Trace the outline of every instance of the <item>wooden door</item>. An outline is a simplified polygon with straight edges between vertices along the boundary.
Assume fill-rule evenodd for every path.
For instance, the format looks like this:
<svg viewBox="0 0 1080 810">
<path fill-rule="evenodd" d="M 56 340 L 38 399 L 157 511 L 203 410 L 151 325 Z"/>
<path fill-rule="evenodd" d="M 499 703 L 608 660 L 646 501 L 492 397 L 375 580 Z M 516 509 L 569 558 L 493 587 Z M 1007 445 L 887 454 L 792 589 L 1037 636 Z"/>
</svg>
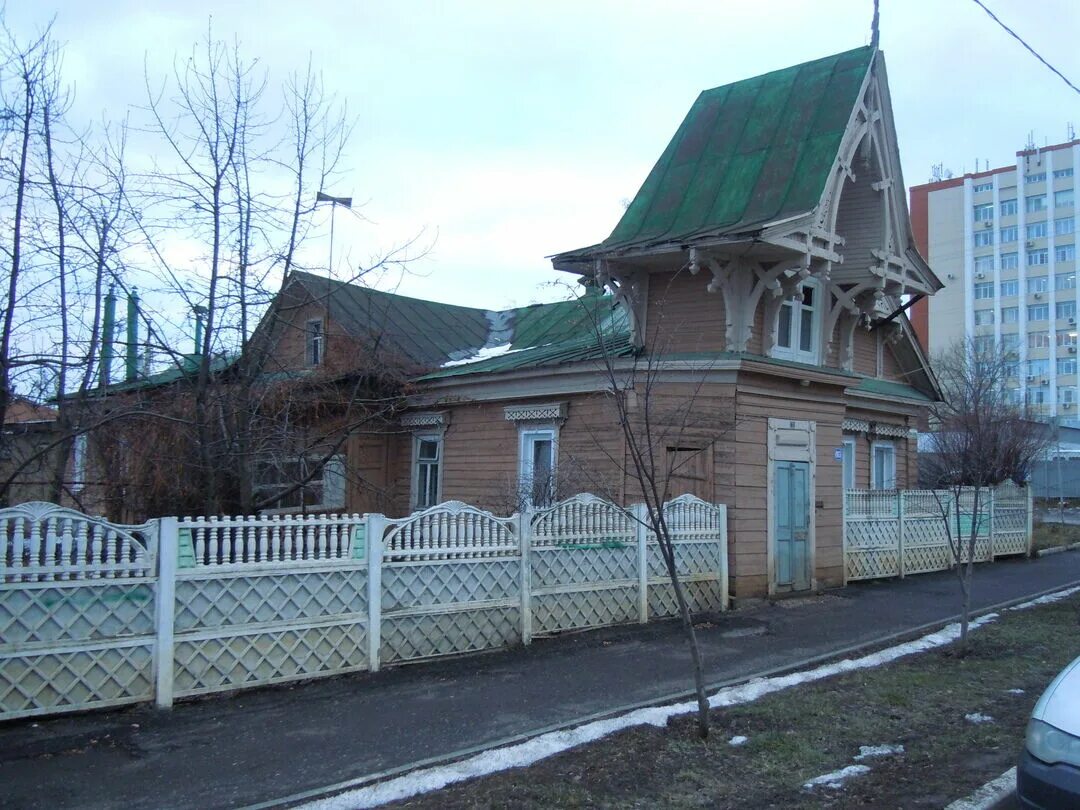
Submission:
<svg viewBox="0 0 1080 810">
<path fill-rule="evenodd" d="M 778 588 L 793 590 L 805 590 L 810 588 L 810 529 L 809 466 L 808 462 L 776 461 L 775 466 L 774 510 L 775 520 L 775 581 Z"/>
</svg>

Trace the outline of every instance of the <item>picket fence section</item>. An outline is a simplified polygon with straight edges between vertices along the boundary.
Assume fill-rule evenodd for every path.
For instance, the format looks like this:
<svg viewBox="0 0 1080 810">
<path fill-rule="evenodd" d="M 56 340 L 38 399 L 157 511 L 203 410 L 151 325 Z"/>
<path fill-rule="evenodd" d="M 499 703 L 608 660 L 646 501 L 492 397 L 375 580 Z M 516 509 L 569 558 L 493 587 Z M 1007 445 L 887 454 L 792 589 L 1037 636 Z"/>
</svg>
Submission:
<svg viewBox="0 0 1080 810">
<path fill-rule="evenodd" d="M 953 493 L 944 490 L 876 491 L 846 491 L 844 508 L 845 581 L 891 577 L 945 570 L 953 566 L 955 558 L 944 521 L 947 517 L 955 543 L 958 527 L 965 549 L 974 523 L 975 492 L 967 488 L 961 494 L 958 506 Z M 1007 485 L 981 491 L 974 558 L 977 562 L 990 561 L 997 557 L 1027 554 L 1030 550 L 1032 510 L 1030 489 Z"/>
<path fill-rule="evenodd" d="M 502 517 L 453 501 L 395 521 L 376 514 L 285 517 L 164 518 L 139 526 L 119 526 L 50 504 L 33 503 L 0 512 L 0 720 L 151 700 L 166 707 L 176 698 L 377 668 L 390 664 L 530 642 L 535 635 L 678 615 L 663 556 L 641 505 L 625 509 L 589 495 L 581 495 L 539 511 Z M 664 513 L 675 543 L 675 561 L 692 610 L 727 608 L 727 508 L 684 496 L 665 505 Z"/>
</svg>

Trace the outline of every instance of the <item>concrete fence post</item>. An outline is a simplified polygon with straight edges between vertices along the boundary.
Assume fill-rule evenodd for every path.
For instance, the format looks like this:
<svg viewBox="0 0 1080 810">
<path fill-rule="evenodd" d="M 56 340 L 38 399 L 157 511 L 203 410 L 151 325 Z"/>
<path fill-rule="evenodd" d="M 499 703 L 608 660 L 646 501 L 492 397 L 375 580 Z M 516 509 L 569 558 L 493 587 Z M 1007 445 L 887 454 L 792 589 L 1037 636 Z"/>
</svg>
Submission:
<svg viewBox="0 0 1080 810">
<path fill-rule="evenodd" d="M 720 556 L 720 570 L 721 598 L 722 610 L 727 610 L 729 606 L 729 558 L 727 508 L 726 504 L 718 504 L 718 509 Z"/>
<path fill-rule="evenodd" d="M 368 555 L 368 654 L 369 671 L 376 672 L 380 667 L 381 631 L 381 604 L 382 586 L 381 579 L 383 560 L 383 539 L 387 519 L 381 514 L 367 514 L 366 534 Z"/>
<path fill-rule="evenodd" d="M 520 589 L 521 637 L 523 645 L 531 645 L 532 637 L 531 582 L 532 565 L 531 561 L 532 527 L 533 512 L 529 511 L 516 514 L 516 525 L 518 534 L 520 561 Z"/>
<path fill-rule="evenodd" d="M 897 508 L 898 532 L 897 548 L 898 550 L 898 574 L 902 580 L 905 576 L 905 561 L 904 544 L 905 522 L 905 498 L 906 492 L 902 490 L 897 492 L 898 504 Z"/>
<path fill-rule="evenodd" d="M 1026 486 L 1026 522 L 1027 544 L 1027 554 L 1031 557 L 1033 546 L 1033 491 L 1030 482 Z"/>
<path fill-rule="evenodd" d="M 995 491 L 993 487 L 988 487 L 988 519 L 989 523 L 988 530 L 988 544 L 989 548 L 988 555 L 988 561 L 993 561 L 995 558 L 995 530 Z"/>
<path fill-rule="evenodd" d="M 638 580 L 638 615 L 639 623 L 647 623 L 649 618 L 648 599 L 648 547 L 647 540 L 649 531 L 647 521 L 647 509 L 644 502 L 631 506 L 631 514 L 633 515 L 636 533 Z"/>
<path fill-rule="evenodd" d="M 173 704 L 174 678 L 174 630 L 177 568 L 178 562 L 178 517 L 166 517 L 158 520 L 158 578 L 155 603 L 155 637 L 153 661 L 155 705 L 159 708 L 170 708 Z"/>
</svg>

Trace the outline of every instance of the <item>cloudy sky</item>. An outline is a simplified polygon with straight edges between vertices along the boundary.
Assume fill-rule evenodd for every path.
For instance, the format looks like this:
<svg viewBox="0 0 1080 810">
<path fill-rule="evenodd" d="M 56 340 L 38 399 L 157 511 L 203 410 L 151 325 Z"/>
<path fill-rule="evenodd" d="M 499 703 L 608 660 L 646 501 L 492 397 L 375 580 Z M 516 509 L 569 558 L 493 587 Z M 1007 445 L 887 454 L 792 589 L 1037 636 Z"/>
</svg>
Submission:
<svg viewBox="0 0 1080 810">
<path fill-rule="evenodd" d="M 210 16 L 217 36 L 238 37 L 247 56 L 258 57 L 274 80 L 304 66 L 310 54 L 331 89 L 346 99 L 358 122 L 343 178 L 331 192 L 363 201 L 367 222 L 338 218 L 337 249 L 360 261 L 418 233 L 436 237 L 432 251 L 397 286 L 405 294 L 491 308 L 564 297 L 544 256 L 605 239 L 700 90 L 868 43 L 872 0 L 777 0 L 640 3 L 578 0 L 439 2 L 385 2 L 142 0 L 8 2 L 8 23 L 18 33 L 30 33 L 55 16 L 55 34 L 65 45 L 65 73 L 77 89 L 76 118 L 119 118 L 144 101 L 143 64 L 160 79 L 205 31 Z M 1010 163 L 1032 130 L 1038 144 L 1065 141 L 1068 121 L 1080 127 L 1080 98 L 997 27 L 972 0 L 882 0 L 882 47 L 886 55 L 906 184 L 925 183 L 935 162 L 959 173 L 987 160 L 994 166 Z M 1076 83 L 1080 83 L 1080 4 L 1072 0 L 985 0 L 991 8 Z M 328 234 L 325 217 L 320 223 L 320 248 Z"/>
</svg>

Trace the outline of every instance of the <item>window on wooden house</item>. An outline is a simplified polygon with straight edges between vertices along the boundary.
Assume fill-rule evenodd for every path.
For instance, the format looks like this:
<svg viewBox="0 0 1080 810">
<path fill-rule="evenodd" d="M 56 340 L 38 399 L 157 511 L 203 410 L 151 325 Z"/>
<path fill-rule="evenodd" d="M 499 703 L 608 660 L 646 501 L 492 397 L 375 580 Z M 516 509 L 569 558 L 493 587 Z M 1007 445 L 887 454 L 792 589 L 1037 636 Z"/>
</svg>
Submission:
<svg viewBox="0 0 1080 810">
<path fill-rule="evenodd" d="M 278 456 L 268 455 L 259 459 L 255 465 L 253 488 L 255 501 L 263 503 L 263 510 L 303 510 L 307 511 L 339 509 L 345 507 L 345 456 L 335 455 L 324 461 L 321 455 Z"/>
<path fill-rule="evenodd" d="M 420 510 L 434 506 L 441 501 L 441 484 L 442 436 L 437 434 L 414 436 L 413 473 L 413 509 Z"/>
<path fill-rule="evenodd" d="M 795 297 L 783 303 L 778 315 L 776 344 L 772 353 L 773 357 L 811 364 L 818 364 L 818 351 L 821 305 L 820 301 L 821 291 L 815 282 L 809 282 L 802 285 L 800 289 L 802 300 Z"/>
<path fill-rule="evenodd" d="M 890 442 L 874 442 L 871 449 L 872 460 L 871 473 L 871 489 L 890 490 L 896 489 L 896 453 L 894 445 Z"/>
<path fill-rule="evenodd" d="M 525 507 L 541 507 L 549 505 L 554 501 L 556 493 L 555 481 L 557 457 L 557 432 L 552 428 L 535 429 L 529 428 L 520 431 L 519 477 L 520 499 Z"/>
<path fill-rule="evenodd" d="M 847 490 L 856 488 L 856 476 L 855 459 L 856 439 L 853 437 L 844 437 L 842 445 L 842 478 L 843 488 Z"/>
<path fill-rule="evenodd" d="M 308 366 L 317 366 L 322 364 L 324 358 L 325 340 L 323 329 L 323 321 L 319 319 L 311 319 L 307 321 L 305 332 L 306 340 L 306 361 Z"/>
</svg>

